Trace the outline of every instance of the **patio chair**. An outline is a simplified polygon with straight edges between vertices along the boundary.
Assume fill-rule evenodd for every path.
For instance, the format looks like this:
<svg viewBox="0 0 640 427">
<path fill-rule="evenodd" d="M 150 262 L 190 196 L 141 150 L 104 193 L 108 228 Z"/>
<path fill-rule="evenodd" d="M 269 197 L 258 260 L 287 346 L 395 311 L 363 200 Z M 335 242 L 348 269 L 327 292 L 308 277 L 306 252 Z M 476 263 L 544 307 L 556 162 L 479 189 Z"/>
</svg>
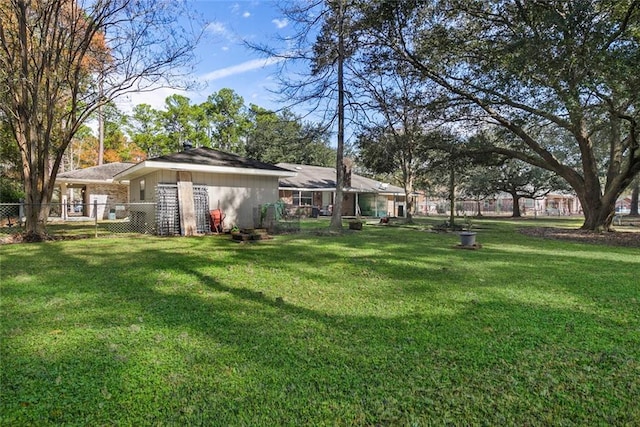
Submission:
<svg viewBox="0 0 640 427">
<path fill-rule="evenodd" d="M 224 222 L 226 215 L 219 209 L 215 209 L 210 211 L 209 217 L 210 219 L 210 227 L 211 231 L 218 233 L 223 232 Z"/>
</svg>

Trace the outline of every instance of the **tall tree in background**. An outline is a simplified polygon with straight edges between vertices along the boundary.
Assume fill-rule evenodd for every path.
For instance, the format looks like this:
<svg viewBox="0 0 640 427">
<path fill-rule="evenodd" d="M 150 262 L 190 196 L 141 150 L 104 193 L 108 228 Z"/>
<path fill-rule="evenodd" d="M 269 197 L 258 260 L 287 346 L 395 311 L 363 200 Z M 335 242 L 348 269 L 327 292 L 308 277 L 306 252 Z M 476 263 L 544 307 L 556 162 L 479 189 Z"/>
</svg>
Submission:
<svg viewBox="0 0 640 427">
<path fill-rule="evenodd" d="M 1 119 L 2 113 L 0 109 L 0 199 L 0 203 L 13 203 L 17 202 L 24 197 L 24 192 L 21 184 L 19 168 L 20 160 L 20 156 L 17 145 L 13 142 L 13 137 L 6 121 Z M 17 215 L 17 212 L 12 212 Z"/>
<path fill-rule="evenodd" d="M 132 113 L 128 118 L 126 124 L 126 130 L 133 143 L 145 153 L 145 157 L 150 158 L 157 157 L 170 151 L 168 147 L 169 140 L 164 131 L 161 118 L 162 112 L 154 109 L 149 104 L 140 104 L 135 106 Z"/>
<path fill-rule="evenodd" d="M 84 122 L 103 104 L 125 93 L 159 85 L 176 86 L 181 79 L 181 71 L 192 62 L 191 53 L 199 34 L 186 33 L 166 23 L 185 16 L 185 5 L 181 2 L 159 2 L 151 0 L 100 0 L 6 0 L 0 5 L 0 108 L 20 151 L 22 175 L 25 189 L 26 232 L 32 239 L 40 239 L 44 233 L 56 176 L 67 147 Z"/>
<path fill-rule="evenodd" d="M 269 163 L 278 163 L 282 162 L 322 166 L 333 166 L 335 162 L 335 151 L 329 145 L 329 136 L 327 130 L 323 126 L 311 123 L 304 123 L 301 118 L 286 109 L 278 113 L 264 109 L 255 105 L 250 105 L 250 119 L 252 126 L 248 134 L 246 148 L 246 155 L 251 158 Z"/>
<path fill-rule="evenodd" d="M 109 103 L 103 107 L 102 116 L 103 114 L 104 138 L 103 142 L 104 152 L 104 163 L 123 162 L 138 162 L 146 158 L 145 152 L 133 141 L 125 135 L 126 124 L 128 120 L 127 116 L 117 109 L 114 103 Z"/>
<path fill-rule="evenodd" d="M 614 215 L 615 201 L 640 172 L 640 72 L 640 2 L 636 0 L 572 0 L 528 1 L 434 0 L 427 2 L 403 2 L 389 0 L 370 3 L 366 21 L 373 30 L 370 34 L 381 48 L 379 56 L 393 55 L 414 67 L 423 77 L 436 83 L 457 98 L 457 105 L 464 101 L 475 117 L 504 128 L 518 138 L 496 148 L 500 153 L 551 171 L 565 179 L 580 198 L 585 217 L 583 230 L 609 230 Z M 542 129 L 553 129 L 562 141 L 570 141 L 570 145 L 559 144 L 557 140 L 537 138 Z"/>
<path fill-rule="evenodd" d="M 421 175 L 425 176 L 425 186 L 435 187 L 440 186 L 442 182 L 446 182 L 446 191 L 444 195 L 449 201 L 449 210 L 450 214 L 449 221 L 450 226 L 455 226 L 457 192 L 459 188 L 466 178 L 473 156 L 469 147 L 469 141 L 463 140 L 460 136 L 448 129 L 441 128 L 426 133 L 424 137 L 423 148 L 429 151 L 428 157 L 429 161 L 423 166 L 424 170 Z"/>
<path fill-rule="evenodd" d="M 495 168 L 489 168 L 483 165 L 481 166 L 474 166 L 467 171 L 469 177 L 461 185 L 462 198 L 466 199 L 470 199 L 474 201 L 476 205 L 476 210 L 475 217 L 481 217 L 482 215 L 481 202 L 496 195 L 496 190 L 493 184 L 493 181 L 495 177 Z"/>
<path fill-rule="evenodd" d="M 60 167 L 59 172 L 64 172 L 94 166 L 96 165 L 96 161 L 98 141 L 90 127 L 83 125 L 74 135 L 65 152 Z"/>
<path fill-rule="evenodd" d="M 322 114 L 327 127 L 335 126 L 337 136 L 336 159 L 336 190 L 330 227 L 334 231 L 342 231 L 342 207 L 345 183 L 345 164 L 344 159 L 346 118 L 348 100 L 346 87 L 347 79 L 348 61 L 359 47 L 356 15 L 360 12 L 360 0 L 315 0 L 310 2 L 292 2 L 281 10 L 295 29 L 295 34 L 282 40 L 284 45 L 280 50 L 269 46 L 251 46 L 275 60 L 280 60 L 283 65 L 279 74 L 282 98 L 289 106 L 305 104 L 310 108 L 310 113 Z M 308 73 L 289 72 L 288 64 L 298 64 L 302 62 L 309 69 Z"/>
<path fill-rule="evenodd" d="M 211 147 L 225 151 L 234 153 L 244 155 L 246 134 L 249 128 L 249 123 L 248 114 L 244 105 L 244 99 L 230 88 L 224 88 L 215 93 L 211 94 L 208 98 L 206 102 L 201 105 L 204 113 L 204 117 L 209 126 L 210 132 L 209 136 Z"/>
<path fill-rule="evenodd" d="M 399 63 L 386 69 L 372 58 L 359 74 L 358 87 L 362 93 L 363 103 L 372 116 L 373 125 L 368 125 L 358 136 L 357 143 L 359 150 L 359 158 L 367 168 L 373 172 L 394 175 L 397 181 L 404 190 L 406 203 L 407 219 L 411 221 L 414 204 L 413 195 L 415 182 L 424 164 L 428 161 L 429 149 L 425 145 L 424 135 L 432 129 L 427 128 L 435 117 L 429 104 L 435 95 L 435 91 L 426 92 L 427 85 Z"/>
<path fill-rule="evenodd" d="M 193 104 L 188 97 L 177 94 L 170 95 L 165 100 L 164 110 L 156 110 L 146 104 L 141 104 L 134 107 L 133 114 L 128 120 L 127 130 L 134 143 L 147 152 L 148 156 L 152 157 L 180 150 L 185 142 L 189 142 L 196 147 L 205 146 L 241 155 L 245 154 L 245 147 L 248 133 L 251 127 L 250 118 L 242 98 L 231 89 L 225 88 L 208 96 L 206 101 L 200 104 Z"/>
<path fill-rule="evenodd" d="M 196 106 L 192 105 L 189 98 L 185 96 L 177 94 L 169 95 L 165 100 L 165 110 L 159 113 L 160 119 L 167 136 L 167 144 L 164 148 L 172 152 L 182 150 L 184 142 L 188 142 L 193 143 L 200 139 L 200 135 L 197 132 L 196 120 L 197 116 Z"/>
<path fill-rule="evenodd" d="M 524 198 L 536 200 L 542 198 L 553 191 L 565 191 L 569 189 L 565 181 L 552 172 L 541 168 L 536 167 L 515 159 L 509 159 L 499 166 L 486 166 L 475 170 L 465 186 L 468 192 L 474 188 L 474 183 L 483 182 L 486 187 L 485 192 L 497 193 L 502 192 L 510 194 L 513 200 L 512 217 L 517 218 L 522 217 L 519 200 Z"/>
</svg>

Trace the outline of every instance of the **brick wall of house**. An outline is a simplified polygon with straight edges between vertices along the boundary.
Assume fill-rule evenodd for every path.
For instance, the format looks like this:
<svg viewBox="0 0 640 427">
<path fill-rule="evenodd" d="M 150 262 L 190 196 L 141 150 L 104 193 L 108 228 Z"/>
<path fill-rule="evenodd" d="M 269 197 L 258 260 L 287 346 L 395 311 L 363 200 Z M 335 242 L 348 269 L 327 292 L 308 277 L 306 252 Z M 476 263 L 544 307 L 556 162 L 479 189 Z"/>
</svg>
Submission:
<svg viewBox="0 0 640 427">
<path fill-rule="evenodd" d="M 108 219 L 109 210 L 114 209 L 117 204 L 123 204 L 128 203 L 129 199 L 128 186 L 120 184 L 87 184 L 86 189 L 88 194 L 89 208 L 93 218 L 94 201 L 96 201 L 98 205 L 98 219 Z M 126 215 L 126 211 L 116 211 L 116 214 Z"/>
</svg>

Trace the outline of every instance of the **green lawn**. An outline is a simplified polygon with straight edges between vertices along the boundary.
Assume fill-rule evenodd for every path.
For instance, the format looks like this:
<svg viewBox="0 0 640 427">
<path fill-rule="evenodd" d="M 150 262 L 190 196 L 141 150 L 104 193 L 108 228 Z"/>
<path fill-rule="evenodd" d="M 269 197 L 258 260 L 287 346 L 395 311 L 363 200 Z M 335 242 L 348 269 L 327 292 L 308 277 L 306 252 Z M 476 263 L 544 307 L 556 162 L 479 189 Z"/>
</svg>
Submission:
<svg viewBox="0 0 640 427">
<path fill-rule="evenodd" d="M 262 426 L 285 425 L 640 425 L 640 250 L 564 242 L 525 237 L 516 231 L 519 226 L 546 225 L 550 222 L 475 221 L 482 250 L 458 250 L 456 234 L 433 234 L 425 224 L 412 227 L 365 226 L 364 230 L 336 237 L 313 233 L 314 222 L 305 223 L 304 233 L 251 244 L 236 244 L 226 236 L 183 238 L 132 237 L 77 240 L 0 246 L 1 302 L 1 382 L 0 425 L 241 425 Z M 575 220 L 564 220 L 562 226 L 579 226 Z"/>
</svg>

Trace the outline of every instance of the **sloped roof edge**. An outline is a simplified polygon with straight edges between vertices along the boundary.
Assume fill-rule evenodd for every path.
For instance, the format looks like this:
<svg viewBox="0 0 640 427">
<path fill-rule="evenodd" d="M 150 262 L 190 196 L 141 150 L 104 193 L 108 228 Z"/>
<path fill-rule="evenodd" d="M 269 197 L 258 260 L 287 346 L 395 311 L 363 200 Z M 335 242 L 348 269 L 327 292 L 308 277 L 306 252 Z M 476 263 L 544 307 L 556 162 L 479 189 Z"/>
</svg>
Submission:
<svg viewBox="0 0 640 427">
<path fill-rule="evenodd" d="M 278 163 L 277 166 L 297 172 L 297 176 L 280 179 L 279 188 L 283 190 L 331 191 L 335 191 L 336 184 L 335 181 L 336 168 L 286 163 Z M 399 187 L 384 183 L 352 173 L 351 178 L 351 186 L 343 189 L 348 192 L 363 192 L 383 194 L 404 194 L 404 190 Z"/>
<path fill-rule="evenodd" d="M 134 165 L 133 163 L 114 162 L 96 166 L 59 173 L 56 177 L 56 181 L 63 181 L 73 183 L 112 183 L 114 176 Z"/>
<path fill-rule="evenodd" d="M 159 170 L 169 170 L 229 174 L 287 177 L 295 176 L 295 172 L 270 164 L 229 153 L 204 147 L 200 147 L 145 160 L 118 174 L 115 179 L 132 179 Z"/>
</svg>

